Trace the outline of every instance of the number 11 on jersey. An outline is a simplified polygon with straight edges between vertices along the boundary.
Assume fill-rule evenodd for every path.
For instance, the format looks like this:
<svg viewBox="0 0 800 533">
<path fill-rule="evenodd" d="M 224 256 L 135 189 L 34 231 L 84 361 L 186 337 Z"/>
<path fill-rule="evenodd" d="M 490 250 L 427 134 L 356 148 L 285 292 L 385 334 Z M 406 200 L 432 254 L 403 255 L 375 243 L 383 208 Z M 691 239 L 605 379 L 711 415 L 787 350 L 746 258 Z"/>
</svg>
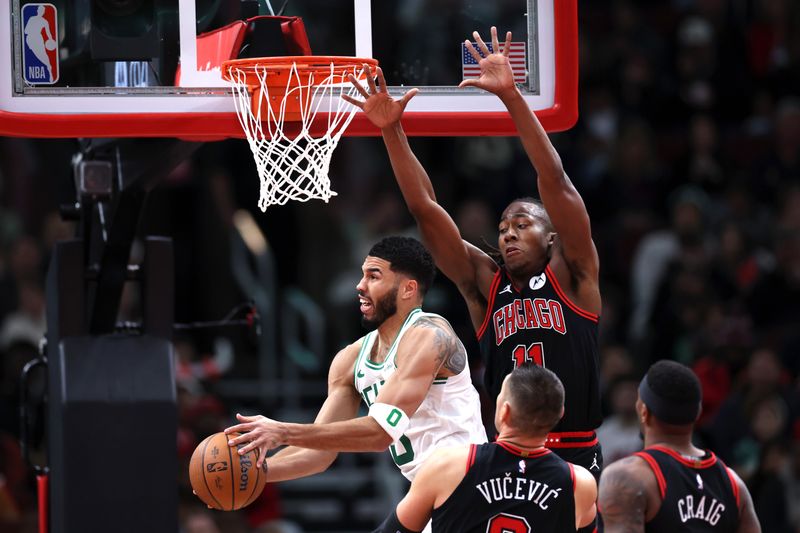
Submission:
<svg viewBox="0 0 800 533">
<path fill-rule="evenodd" d="M 545 366 L 544 361 L 543 346 L 541 342 L 537 342 L 527 346 L 520 344 L 515 347 L 512 352 L 512 357 L 514 361 L 514 367 L 516 368 L 527 362 L 533 362 L 537 365 L 544 367 Z"/>
</svg>

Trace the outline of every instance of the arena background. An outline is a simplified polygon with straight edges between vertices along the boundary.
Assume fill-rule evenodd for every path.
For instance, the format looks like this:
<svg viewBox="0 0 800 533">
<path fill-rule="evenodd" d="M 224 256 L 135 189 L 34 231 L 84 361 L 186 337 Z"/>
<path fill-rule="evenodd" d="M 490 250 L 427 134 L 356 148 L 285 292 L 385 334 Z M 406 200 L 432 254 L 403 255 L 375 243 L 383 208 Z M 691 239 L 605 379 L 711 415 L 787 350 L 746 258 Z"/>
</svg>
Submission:
<svg viewBox="0 0 800 533">
<path fill-rule="evenodd" d="M 746 480 L 765 532 L 800 532 L 800 38 L 800 4 L 792 0 L 714 0 L 630 1 L 582 0 L 580 4 L 580 119 L 572 130 L 552 136 L 567 171 L 587 204 L 600 257 L 603 306 L 600 334 L 604 423 L 599 432 L 607 464 L 641 446 L 633 405 L 641 371 L 658 358 L 671 358 L 693 366 L 704 386 L 704 409 L 696 441 L 713 449 Z M 372 242 L 387 234 L 415 234 L 379 138 L 347 138 L 335 152 L 331 173 L 337 196 L 328 205 L 317 201 L 257 211 L 257 178 L 246 142 L 234 140 L 206 144 L 152 192 L 140 224 L 140 235 L 171 235 L 176 251 L 176 323 L 218 320 L 241 302 L 258 297 L 270 307 L 259 342 L 248 328 L 219 328 L 177 334 L 180 470 L 177 474 L 182 532 L 370 531 L 406 489 L 387 454 L 342 454 L 330 471 L 315 478 L 268 487 L 262 498 L 244 512 L 210 513 L 191 495 L 186 468 L 192 449 L 204 436 L 231 423 L 233 412 L 255 412 L 290 421 L 311 420 L 324 397 L 327 366 L 337 349 L 361 335 L 355 289 L 362 260 Z M 57 208 L 72 196 L 70 161 L 79 141 L 0 138 L 0 413 L 0 531 L 36 532 L 35 485 L 18 447 L 18 375 L 44 332 L 44 273 L 54 240 L 71 237 L 75 228 L 60 219 Z M 453 213 L 465 238 L 486 249 L 495 243 L 498 214 L 511 198 L 535 194 L 535 176 L 517 138 L 413 138 L 410 143 L 432 178 L 440 202 Z M 441 275 L 425 306 L 449 318 L 470 350 L 474 380 L 480 384 L 481 363 L 463 302 Z M 447 9 L 458 16 L 460 0 L 423 0 L 403 12 L 408 24 L 443 42 L 458 42 L 474 20 L 440 25 L 425 12 Z M 235 250 L 239 237 L 233 221 L 237 209 L 249 212 L 269 241 L 265 253 L 243 261 Z M 426 50 L 419 42 L 395 47 L 396 57 L 380 57 L 389 80 Z M 131 290 L 120 318 L 135 317 L 137 301 Z M 295 13 L 311 28 L 315 16 L 332 16 L 319 9 Z M 242 268 L 260 273 L 251 286 L 242 282 Z M 403 35 L 387 30 L 382 39 L 403 43 Z M 398 3 L 380 2 L 382 10 L 399 10 Z M 333 49 L 337 35 L 324 36 Z"/>
</svg>

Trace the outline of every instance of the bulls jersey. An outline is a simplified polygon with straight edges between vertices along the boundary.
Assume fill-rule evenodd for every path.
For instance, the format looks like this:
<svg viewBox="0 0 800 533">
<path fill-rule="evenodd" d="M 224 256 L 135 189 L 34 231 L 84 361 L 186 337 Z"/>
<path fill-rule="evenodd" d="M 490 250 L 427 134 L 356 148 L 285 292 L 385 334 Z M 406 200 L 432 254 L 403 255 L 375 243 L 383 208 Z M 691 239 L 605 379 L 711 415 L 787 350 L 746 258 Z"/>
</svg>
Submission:
<svg viewBox="0 0 800 533">
<path fill-rule="evenodd" d="M 389 447 L 391 456 L 405 477 L 412 481 L 418 468 L 435 448 L 443 446 L 454 446 L 472 443 L 483 443 L 487 440 L 485 430 L 481 420 L 479 395 L 472 384 L 469 368 L 466 364 L 464 369 L 455 376 L 435 379 L 424 400 L 415 413 L 409 413 L 409 426 L 405 433 Z M 377 336 L 377 331 L 371 332 L 362 338 L 360 351 L 354 366 L 355 387 L 368 408 L 374 403 L 383 384 L 397 370 L 396 357 L 397 348 L 404 334 L 419 318 L 426 317 L 443 318 L 438 315 L 425 313 L 420 309 L 415 309 L 408 316 L 382 363 L 374 363 L 369 357 Z"/>
<path fill-rule="evenodd" d="M 548 265 L 544 272 L 531 278 L 520 292 L 515 289 L 505 269 L 501 267 L 495 275 L 489 292 L 486 317 L 477 335 L 486 367 L 485 384 L 491 398 L 497 397 L 505 377 L 517 366 L 530 361 L 552 370 L 561 380 L 565 389 L 565 415 L 553 432 L 586 432 L 598 427 L 602 420 L 600 406 L 597 338 L 598 316 L 581 309 L 569 300 L 559 285 L 551 269 Z"/>
<path fill-rule="evenodd" d="M 654 518 L 645 524 L 645 531 L 649 533 L 674 532 L 735 532 L 739 524 L 739 490 L 735 479 L 727 467 L 712 452 L 707 451 L 703 458 L 688 458 L 671 449 L 660 446 L 653 446 L 635 454 L 645 460 L 653 471 L 657 480 L 662 501 L 660 508 Z"/>
<path fill-rule="evenodd" d="M 471 447 L 465 477 L 443 504 L 432 512 L 432 533 L 448 533 L 563 532 L 575 531 L 574 473 L 571 464 L 566 462 L 546 448 L 534 453 L 524 452 L 505 442 L 495 442 Z"/>
</svg>

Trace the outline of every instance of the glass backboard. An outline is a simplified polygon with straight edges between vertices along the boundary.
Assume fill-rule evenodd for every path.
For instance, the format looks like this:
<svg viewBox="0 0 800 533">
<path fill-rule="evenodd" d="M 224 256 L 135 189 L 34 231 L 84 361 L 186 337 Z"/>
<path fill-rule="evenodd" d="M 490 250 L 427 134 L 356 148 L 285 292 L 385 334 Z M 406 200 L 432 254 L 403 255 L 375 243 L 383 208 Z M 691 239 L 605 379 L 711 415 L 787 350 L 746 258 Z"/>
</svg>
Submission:
<svg viewBox="0 0 800 533">
<path fill-rule="evenodd" d="M 513 31 L 512 59 L 516 80 L 529 104 L 549 131 L 568 129 L 577 121 L 577 0 L 505 0 L 501 2 L 474 2 L 466 0 L 283 0 L 243 2 L 239 0 L 57 0 L 48 2 L 8 1 L 9 16 L 0 17 L 0 34 L 12 37 L 0 42 L 0 68 L 11 74 L 0 83 L 0 135 L 39 137 L 170 137 L 209 139 L 242 136 L 229 87 L 214 67 L 221 55 L 250 53 L 275 35 L 262 34 L 258 43 L 222 35 L 227 27 L 247 24 L 238 21 L 284 9 L 282 15 L 302 17 L 312 54 L 374 57 L 381 63 L 392 93 L 399 95 L 413 86 L 421 89 L 405 113 L 404 124 L 409 135 L 511 135 L 515 130 L 498 98 L 473 88 L 459 89 L 457 84 L 476 70 L 463 50 L 463 42 L 475 29 L 488 38 L 489 28 L 495 24 L 502 35 L 507 30 Z M 359 113 L 345 134 L 359 136 L 379 134 Z M 209 61 L 209 42 L 214 49 L 215 60 Z"/>
</svg>

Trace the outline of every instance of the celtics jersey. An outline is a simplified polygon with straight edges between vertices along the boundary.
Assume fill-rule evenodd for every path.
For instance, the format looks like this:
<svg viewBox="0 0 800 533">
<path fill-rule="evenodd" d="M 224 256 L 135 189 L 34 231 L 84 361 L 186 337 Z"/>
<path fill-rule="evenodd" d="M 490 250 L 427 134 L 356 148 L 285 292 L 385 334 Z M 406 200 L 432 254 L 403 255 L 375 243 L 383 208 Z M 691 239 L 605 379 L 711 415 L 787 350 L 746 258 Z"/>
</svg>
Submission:
<svg viewBox="0 0 800 533">
<path fill-rule="evenodd" d="M 487 442 L 487 438 L 481 421 L 479 396 L 472 384 L 469 367 L 464 368 L 458 375 L 434 380 L 425 398 L 415 413 L 409 413 L 409 426 L 405 433 L 389 447 L 392 458 L 406 478 L 412 481 L 418 469 L 431 452 L 438 447 Z M 425 313 L 420 309 L 415 309 L 408 316 L 382 363 L 375 363 L 369 358 L 378 335 L 376 330 L 362 338 L 360 351 L 354 366 L 354 384 L 368 408 L 374 403 L 382 386 L 397 369 L 396 357 L 397 349 L 405 332 L 421 317 L 443 318 L 438 315 Z"/>
</svg>

